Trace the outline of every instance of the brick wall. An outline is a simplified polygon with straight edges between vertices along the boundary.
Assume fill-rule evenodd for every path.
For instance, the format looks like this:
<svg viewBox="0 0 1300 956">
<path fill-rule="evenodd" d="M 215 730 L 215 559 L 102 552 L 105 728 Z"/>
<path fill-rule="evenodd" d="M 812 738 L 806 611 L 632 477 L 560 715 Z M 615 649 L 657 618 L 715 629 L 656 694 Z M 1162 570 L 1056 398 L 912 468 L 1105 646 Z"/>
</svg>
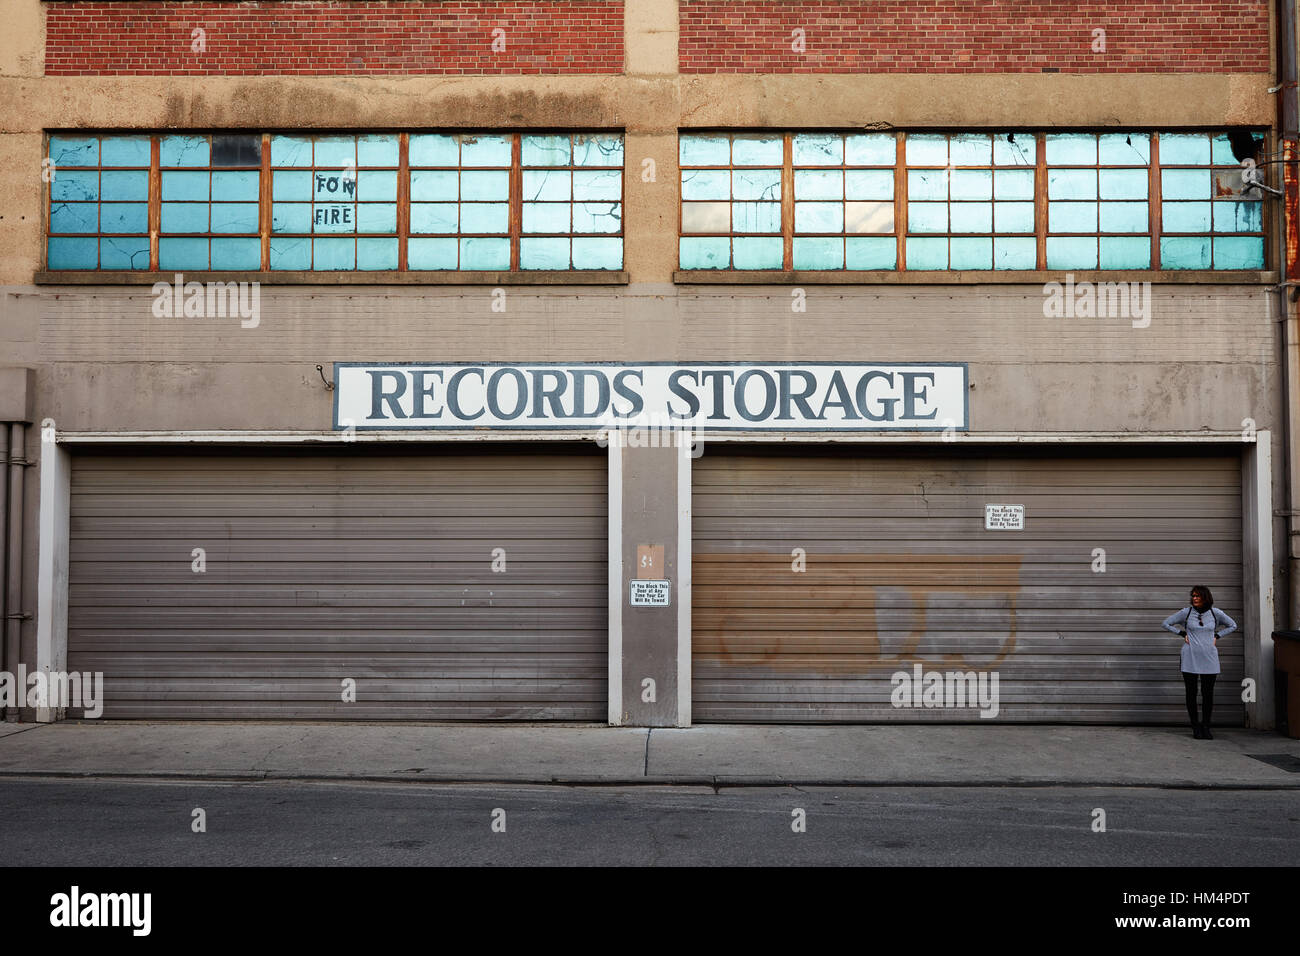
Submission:
<svg viewBox="0 0 1300 956">
<path fill-rule="evenodd" d="M 621 73 L 623 69 L 623 3 L 619 0 L 390 0 L 363 0 L 359 2 L 93 2 L 47 4 L 46 74 L 59 75 L 437 74 L 512 74 Z M 505 52 L 493 51 L 493 28 L 504 28 Z M 192 51 L 192 30 L 204 29 L 205 51 Z"/>
<path fill-rule="evenodd" d="M 787 2 L 760 0 L 681 0 L 680 70 L 684 73 L 786 73 L 913 72 L 966 73 L 1013 72 L 1112 73 L 1141 72 L 1269 72 L 1269 5 L 1267 0 L 881 0 Z M 1093 52 L 1093 29 L 1105 29 L 1105 52 Z M 804 30 L 805 52 L 792 50 L 794 29 Z"/>
</svg>

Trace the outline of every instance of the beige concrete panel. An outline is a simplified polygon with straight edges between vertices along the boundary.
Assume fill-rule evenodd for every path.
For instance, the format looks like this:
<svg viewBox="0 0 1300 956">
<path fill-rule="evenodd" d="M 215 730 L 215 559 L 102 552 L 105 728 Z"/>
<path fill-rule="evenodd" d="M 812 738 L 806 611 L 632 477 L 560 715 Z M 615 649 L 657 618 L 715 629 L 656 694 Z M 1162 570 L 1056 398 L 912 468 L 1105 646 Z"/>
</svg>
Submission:
<svg viewBox="0 0 1300 956">
<path fill-rule="evenodd" d="M 625 140 L 625 185 L 626 207 L 624 255 L 625 267 L 637 282 L 669 282 L 678 264 L 679 172 L 676 134 L 655 135 L 628 133 Z M 653 161 L 653 168 L 647 165 L 646 160 Z"/>
<path fill-rule="evenodd" d="M 0 287 L 0 363 L 19 365 L 33 365 L 44 358 L 39 352 L 40 327 L 44 298 L 34 287 L 16 287 Z"/>
<path fill-rule="evenodd" d="M 624 4 L 625 70 L 628 74 L 676 74 L 678 70 L 678 47 L 679 25 L 677 0 L 627 0 Z"/>
<path fill-rule="evenodd" d="M 44 71 L 45 33 L 45 9 L 40 0 L 6 0 L 4 7 L 4 29 L 0 33 L 0 77 L 39 77 Z"/>
<path fill-rule="evenodd" d="M 39 264 L 43 229 L 43 201 L 46 189 L 42 177 L 43 139 L 40 133 L 0 135 L 0 285 L 30 281 Z"/>
</svg>

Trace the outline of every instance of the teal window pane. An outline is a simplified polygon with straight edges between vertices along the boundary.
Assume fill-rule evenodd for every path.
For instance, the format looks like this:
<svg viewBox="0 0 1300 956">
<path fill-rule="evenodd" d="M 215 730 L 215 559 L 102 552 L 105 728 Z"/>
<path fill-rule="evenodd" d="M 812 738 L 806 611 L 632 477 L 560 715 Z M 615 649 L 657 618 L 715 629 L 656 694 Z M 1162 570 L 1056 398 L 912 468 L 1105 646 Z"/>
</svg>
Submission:
<svg viewBox="0 0 1300 956">
<path fill-rule="evenodd" d="M 1099 189 L 1100 198 L 1109 200 L 1118 199 L 1145 200 L 1148 196 L 1149 180 L 1147 171 L 1140 169 L 1102 169 L 1099 174 L 1100 178 Z"/>
<path fill-rule="evenodd" d="M 454 233 L 458 231 L 458 205 L 454 203 L 411 203 L 410 227 L 411 233 L 428 234 Z"/>
<path fill-rule="evenodd" d="M 275 202 L 272 208 L 272 233 L 292 233 L 299 234 L 311 232 L 312 206 L 308 203 L 289 203 Z"/>
<path fill-rule="evenodd" d="M 1185 232 L 1190 233 L 1209 232 L 1211 224 L 1211 204 L 1207 202 L 1166 202 L 1162 204 L 1162 228 L 1164 232 L 1173 233 Z"/>
<path fill-rule="evenodd" d="M 510 269 L 510 239 L 475 237 L 460 239 L 460 266 L 461 270 L 486 271 L 494 271 Z"/>
<path fill-rule="evenodd" d="M 161 206 L 161 232 L 166 233 L 209 233 L 209 203 L 172 203 L 164 202 Z"/>
<path fill-rule="evenodd" d="M 357 166 L 383 166 L 396 167 L 399 162 L 399 149 L 398 136 L 394 134 L 369 134 L 357 136 Z"/>
<path fill-rule="evenodd" d="M 362 201 L 371 202 L 394 202 L 397 198 L 397 171 L 382 171 L 362 170 L 357 173 L 357 198 Z"/>
<path fill-rule="evenodd" d="M 550 135 L 522 135 L 521 152 L 521 162 L 523 166 L 542 166 L 547 167 L 571 165 L 571 146 L 568 134 Z"/>
<path fill-rule="evenodd" d="M 792 136 L 792 160 L 794 166 L 841 166 L 844 162 L 844 143 L 843 136 L 839 134 L 813 133 L 802 133 Z"/>
<path fill-rule="evenodd" d="M 738 269 L 781 269 L 783 257 L 783 241 L 780 237 L 765 238 L 736 237 L 733 241 L 733 268 Z"/>
<path fill-rule="evenodd" d="M 306 271 L 310 269 L 311 259 L 310 239 L 302 238 L 284 238 L 272 236 L 269 243 L 270 266 L 272 270 Z"/>
<path fill-rule="evenodd" d="M 781 200 L 781 179 L 782 171 L 778 169 L 753 169 L 741 170 L 732 171 L 732 180 L 733 198 L 741 200 Z"/>
<path fill-rule="evenodd" d="M 1093 269 L 1098 267 L 1098 239 L 1088 237 L 1049 237 L 1046 241 L 1046 250 L 1047 268 L 1051 270 L 1064 269 Z"/>
<path fill-rule="evenodd" d="M 734 166 L 752 166 L 779 165 L 783 163 L 783 138 L 779 135 L 738 135 L 734 137 L 732 147 L 732 161 Z"/>
<path fill-rule="evenodd" d="M 173 201 L 208 201 L 209 195 L 210 173 L 205 172 L 162 172 L 161 177 L 161 197 L 164 202 Z"/>
<path fill-rule="evenodd" d="M 948 196 L 948 176 L 944 170 L 908 170 L 908 198 L 911 202 L 922 201 L 946 200 Z"/>
<path fill-rule="evenodd" d="M 139 234 L 148 232 L 148 203 L 105 203 L 101 205 L 100 222 L 100 232 L 107 234 Z"/>
<path fill-rule="evenodd" d="M 460 139 L 461 151 L 461 165 L 468 167 L 507 167 L 511 166 L 512 142 L 511 137 L 502 135 L 462 135 Z"/>
<path fill-rule="evenodd" d="M 1101 237 L 1100 242 L 1100 269 L 1147 269 L 1151 267 L 1151 243 L 1149 237 Z"/>
<path fill-rule="evenodd" d="M 398 242 L 397 238 L 372 238 L 362 237 L 357 239 L 357 269 L 366 271 L 389 270 L 397 270 L 399 258 Z"/>
<path fill-rule="evenodd" d="M 845 142 L 845 161 L 847 165 L 872 166 L 894 166 L 897 158 L 897 140 L 895 134 L 852 134 L 847 136 Z"/>
<path fill-rule="evenodd" d="M 523 170 L 522 175 L 522 197 L 525 203 L 534 202 L 568 202 L 572 196 L 571 176 L 568 171 L 545 170 Z"/>
<path fill-rule="evenodd" d="M 411 167 L 423 166 L 454 167 L 459 166 L 459 147 L 455 136 L 436 134 L 410 134 L 408 146 L 408 162 Z"/>
<path fill-rule="evenodd" d="M 897 241 L 892 238 L 861 238 L 851 237 L 846 239 L 846 268 L 857 270 L 894 270 L 897 265 Z"/>
<path fill-rule="evenodd" d="M 210 231 L 215 234 L 255 234 L 259 232 L 259 206 L 255 203 L 213 203 L 210 215 L 211 224 Z"/>
<path fill-rule="evenodd" d="M 150 242 L 148 236 L 134 237 L 100 238 L 100 268 L 115 270 L 147 270 L 150 263 Z"/>
<path fill-rule="evenodd" d="M 211 240 L 211 266 L 212 270 L 241 271 L 251 271 L 260 270 L 261 257 L 260 238 L 219 238 Z"/>
<path fill-rule="evenodd" d="M 202 238 L 164 238 L 159 239 L 159 265 L 161 270 L 188 269 L 207 270 L 209 266 L 209 240 Z"/>
<path fill-rule="evenodd" d="M 251 170 L 247 171 L 220 171 L 212 173 L 212 196 L 213 200 L 257 202 L 259 195 L 259 172 Z M 299 175 L 294 173 L 276 175 Z"/>
<path fill-rule="evenodd" d="M 1208 237 L 1161 237 L 1160 242 L 1161 269 L 1209 269 L 1211 261 L 1211 241 Z M 1162 138 L 1161 144 L 1162 152 L 1164 143 Z"/>
<path fill-rule="evenodd" d="M 850 170 L 845 172 L 845 199 L 856 200 L 892 200 L 894 196 L 894 170 Z"/>
<path fill-rule="evenodd" d="M 357 230 L 361 233 L 372 233 L 395 234 L 397 230 L 397 207 L 395 203 L 359 203 L 357 207 Z"/>
<path fill-rule="evenodd" d="M 207 167 L 210 163 L 210 149 L 207 136 L 183 135 L 173 135 L 160 138 L 160 168 L 182 167 Z"/>
<path fill-rule="evenodd" d="M 1210 165 L 1210 138 L 1204 133 L 1186 134 L 1162 133 L 1159 137 L 1160 164 L 1165 165 Z"/>
<path fill-rule="evenodd" d="M 1264 241 L 1262 237 L 1223 237 L 1213 239 L 1214 269 L 1264 269 Z"/>
<path fill-rule="evenodd" d="M 573 194 L 575 200 L 620 200 L 622 196 L 622 170 L 580 170 L 573 173 Z M 721 195 L 711 198 L 726 198 L 726 187 L 724 179 L 723 191 Z"/>
<path fill-rule="evenodd" d="M 988 270 L 992 268 L 992 238 L 955 238 L 950 240 L 950 261 L 949 268 L 953 270 Z"/>
<path fill-rule="evenodd" d="M 1148 205 L 1144 202 L 1106 202 L 1100 204 L 1100 231 L 1104 233 L 1133 233 L 1146 232 L 1148 228 Z"/>
<path fill-rule="evenodd" d="M 56 203 L 51 205 L 49 232 L 56 234 L 93 234 L 98 232 L 98 221 L 99 205 L 95 203 Z"/>
<path fill-rule="evenodd" d="M 730 240 L 726 238 L 682 237 L 679 241 L 679 267 L 684 270 L 697 269 L 728 269 L 730 265 Z"/>
<path fill-rule="evenodd" d="M 894 204 L 888 201 L 845 202 L 845 232 L 852 234 L 892 234 L 894 230 Z"/>
<path fill-rule="evenodd" d="M 905 138 L 905 161 L 908 166 L 935 166 L 946 167 L 948 163 L 948 145 L 946 136 L 937 134 L 907 134 Z"/>
<path fill-rule="evenodd" d="M 315 203 L 312 212 L 312 231 L 318 234 L 327 233 L 354 233 L 356 229 L 356 206 L 351 203 Z"/>
<path fill-rule="evenodd" d="M 1035 270 L 1037 261 L 1037 242 L 1035 238 L 1004 238 L 1000 237 L 993 240 L 993 269 L 998 270 Z"/>
<path fill-rule="evenodd" d="M 101 165 L 108 167 L 142 167 L 147 168 L 151 166 L 151 136 L 106 136 L 101 139 L 102 158 Z"/>
<path fill-rule="evenodd" d="M 312 270 L 317 271 L 328 271 L 351 270 L 355 268 L 355 240 L 351 238 L 318 238 L 313 241 L 313 261 Z"/>
<path fill-rule="evenodd" d="M 1033 233 L 1035 229 L 1035 211 L 1033 202 L 999 202 L 994 204 L 994 231 L 1001 233 Z"/>
<path fill-rule="evenodd" d="M 1262 232 L 1262 204 L 1258 202 L 1232 201 L 1213 202 L 1213 224 L 1215 232 Z"/>
<path fill-rule="evenodd" d="M 274 201 L 309 201 L 312 196 L 312 186 L 313 174 L 309 171 L 288 171 L 274 170 L 272 184 L 272 197 Z"/>
<path fill-rule="evenodd" d="M 1030 133 L 1010 134 L 996 134 L 993 138 L 993 164 L 1000 166 L 1024 166 L 1033 167 L 1036 162 L 1036 142 L 1034 134 Z"/>
<path fill-rule="evenodd" d="M 573 137 L 573 165 L 587 167 L 617 167 L 623 165 L 624 149 L 623 136 L 616 134 L 578 134 Z"/>
<path fill-rule="evenodd" d="M 461 232 L 470 233 L 506 234 L 509 230 L 509 203 L 463 203 L 460 210 Z"/>
<path fill-rule="evenodd" d="M 407 254 L 408 270 L 453 270 L 457 268 L 457 253 L 459 242 L 454 238 L 409 238 L 408 243 Z"/>
<path fill-rule="evenodd" d="M 622 239 L 610 237 L 591 238 L 587 237 L 575 237 L 572 242 L 573 269 L 600 269 L 617 270 L 622 268 Z"/>
<path fill-rule="evenodd" d="M 522 230 L 526 233 L 569 233 L 571 224 L 571 208 L 569 203 L 527 203 L 523 204 Z"/>
<path fill-rule="evenodd" d="M 944 203 L 909 203 L 907 225 L 909 233 L 948 232 L 948 205 Z"/>
<path fill-rule="evenodd" d="M 1098 174 L 1096 170 L 1088 169 L 1050 169 L 1047 174 L 1048 198 L 1052 200 L 1096 200 L 1098 193 Z"/>
<path fill-rule="evenodd" d="M 1046 161 L 1049 166 L 1095 166 L 1098 160 L 1097 139 L 1096 134 L 1074 133 L 1046 134 Z"/>
<path fill-rule="evenodd" d="M 967 203 L 963 202 L 950 204 L 950 232 L 955 233 L 986 233 L 992 231 L 992 203 Z"/>
<path fill-rule="evenodd" d="M 315 141 L 314 162 L 315 167 L 356 168 L 357 156 L 355 136 L 346 136 L 318 136 Z M 321 247 L 319 242 L 317 248 L 318 252 Z"/>
<path fill-rule="evenodd" d="M 795 198 L 799 200 L 838 200 L 843 198 L 844 190 L 843 173 L 839 170 L 796 170 L 794 174 Z"/>
<path fill-rule="evenodd" d="M 844 240 L 840 238 L 797 238 L 793 238 L 793 267 L 798 270 L 840 270 L 844 268 Z"/>
<path fill-rule="evenodd" d="M 796 202 L 794 227 L 795 233 L 842 233 L 844 229 L 843 202 Z"/>
<path fill-rule="evenodd" d="M 992 160 L 991 137 L 987 134 L 968 133 L 952 135 L 949 140 L 949 159 L 952 166 L 988 166 Z"/>
<path fill-rule="evenodd" d="M 679 161 L 681 166 L 727 166 L 730 162 L 730 147 L 728 138 L 724 135 L 690 135 L 681 135 L 679 142 Z"/>
<path fill-rule="evenodd" d="M 954 170 L 951 177 L 949 198 L 953 200 L 963 200 L 968 201 L 987 200 L 992 198 L 992 170 Z"/>
<path fill-rule="evenodd" d="M 781 233 L 780 204 L 767 202 L 734 202 L 732 206 L 732 231 L 738 233 Z"/>
<path fill-rule="evenodd" d="M 1211 160 L 1214 165 L 1239 166 L 1240 162 L 1233 154 L 1230 141 L 1227 135 L 1213 136 L 1211 142 Z M 1255 141 L 1258 145 L 1259 141 L 1257 137 Z"/>
<path fill-rule="evenodd" d="M 1150 135 L 1143 133 L 1117 133 L 1115 134 L 1102 134 L 1099 138 L 1099 163 L 1104 166 L 1150 166 Z M 1139 170 L 1142 175 L 1146 174 Z"/>
<path fill-rule="evenodd" d="M 1162 169 L 1161 174 L 1161 198 L 1168 200 L 1197 199 L 1209 199 L 1211 195 L 1211 176 L 1209 170 L 1172 169 Z"/>
<path fill-rule="evenodd" d="M 80 269 L 97 269 L 98 241 L 92 238 L 49 238 L 47 246 L 47 265 L 50 270 Z"/>
<path fill-rule="evenodd" d="M 51 136 L 49 142 L 49 157 L 58 171 L 66 167 L 97 167 L 99 163 L 99 142 L 97 137 L 85 137 Z M 56 174 L 56 180 L 62 177 L 62 172 Z"/>
<path fill-rule="evenodd" d="M 310 138 L 306 137 L 272 135 L 271 140 L 271 165 L 277 167 L 312 167 L 312 144 Z M 296 266 L 291 268 L 300 268 Z"/>
<path fill-rule="evenodd" d="M 318 169 L 313 173 L 313 199 L 317 202 L 339 203 L 354 200 L 356 192 L 356 175 L 344 170 Z"/>
<path fill-rule="evenodd" d="M 467 171 L 460 174 L 461 199 L 468 201 L 486 201 L 509 202 L 509 172 L 504 170 L 493 171 Z M 558 199 L 568 199 L 567 185 L 569 173 L 541 173 L 542 176 L 560 177 L 551 186 L 551 191 L 564 194 L 554 197 Z M 533 196 L 526 187 L 523 194 L 528 199 L 551 198 L 547 197 Z M 534 176 L 538 173 L 530 171 L 523 173 L 524 177 Z"/>
<path fill-rule="evenodd" d="M 907 269 L 921 271 L 948 269 L 948 240 L 944 238 L 908 238 L 906 247 Z"/>
<path fill-rule="evenodd" d="M 727 202 L 690 202 L 682 204 L 681 225 L 682 233 L 722 233 L 730 231 L 731 215 L 731 204 Z"/>
<path fill-rule="evenodd" d="M 1048 227 L 1050 233 L 1094 233 L 1098 231 L 1098 204 L 1094 202 L 1048 202 Z"/>
<path fill-rule="evenodd" d="M 55 202 L 74 201 L 93 201 L 99 199 L 99 173 L 95 171 L 72 171 L 58 170 L 51 183 L 50 190 L 51 199 Z"/>
<path fill-rule="evenodd" d="M 525 238 L 520 240 L 520 265 L 521 269 L 556 270 L 566 270 L 570 268 L 570 240 L 566 238 Z"/>
<path fill-rule="evenodd" d="M 601 202 L 575 203 L 572 210 L 573 220 L 572 232 L 577 233 L 618 233 L 622 226 L 621 214 L 622 210 L 621 203 Z"/>
<path fill-rule="evenodd" d="M 455 201 L 458 197 L 458 173 L 453 170 L 413 170 L 411 174 L 410 197 L 413 202 L 422 201 Z"/>
</svg>

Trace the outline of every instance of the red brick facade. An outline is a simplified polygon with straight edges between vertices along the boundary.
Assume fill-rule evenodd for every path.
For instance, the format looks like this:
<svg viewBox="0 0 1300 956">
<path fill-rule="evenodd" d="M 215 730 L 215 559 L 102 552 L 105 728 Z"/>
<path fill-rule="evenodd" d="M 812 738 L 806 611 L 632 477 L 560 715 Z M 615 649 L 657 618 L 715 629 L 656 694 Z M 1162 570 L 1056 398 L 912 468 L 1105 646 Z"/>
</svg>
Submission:
<svg viewBox="0 0 1300 956">
<path fill-rule="evenodd" d="M 619 0 L 390 0 L 363 0 L 359 2 L 80 2 L 47 4 L 46 73 L 50 75 L 451 74 L 566 74 L 621 73 L 623 69 L 623 3 Z M 192 50 L 192 30 L 204 29 L 204 51 Z M 493 50 L 494 28 L 503 28 L 505 51 Z"/>
<path fill-rule="evenodd" d="M 762 0 L 681 0 L 679 65 L 682 73 L 976 73 L 1005 72 L 1116 73 L 1137 72 L 1269 72 L 1269 15 L 1268 0 L 891 0 L 810 0 L 806 2 L 766 2 Z M 1105 29 L 1105 52 L 1094 52 L 1094 29 Z M 803 29 L 805 51 L 793 50 L 795 29 Z"/>
</svg>

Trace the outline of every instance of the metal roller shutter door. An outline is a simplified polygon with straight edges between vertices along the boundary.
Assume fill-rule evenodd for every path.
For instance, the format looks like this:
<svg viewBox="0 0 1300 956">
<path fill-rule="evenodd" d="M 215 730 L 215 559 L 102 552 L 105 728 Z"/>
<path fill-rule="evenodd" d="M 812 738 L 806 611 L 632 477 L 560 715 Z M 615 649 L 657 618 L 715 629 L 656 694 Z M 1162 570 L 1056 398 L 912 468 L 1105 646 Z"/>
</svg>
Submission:
<svg viewBox="0 0 1300 956">
<path fill-rule="evenodd" d="M 826 448 L 718 450 L 716 443 L 693 466 L 693 710 L 697 721 L 801 721 L 980 720 L 977 710 L 893 708 L 890 675 L 920 662 L 926 671 L 997 670 L 1002 720 L 1119 723 L 1184 722 L 1178 640 L 1159 626 L 1164 617 L 1186 604 L 1190 584 L 1207 583 L 1220 607 L 1242 625 L 1240 457 L 1231 452 L 1088 453 L 863 449 L 846 452 Z M 1216 690 L 1216 721 L 1242 721 L 1243 640 L 1240 630 L 1219 643 L 1222 671 Z M 1024 504 L 1025 531 L 984 531 L 986 503 Z M 795 548 L 806 551 L 806 572 L 793 571 Z M 1105 549 L 1105 572 L 1092 570 L 1096 548 Z"/>
<path fill-rule="evenodd" d="M 607 713 L 607 496 L 605 456 L 581 450 L 476 448 L 472 451 L 381 451 L 361 447 L 332 452 L 76 454 L 72 468 L 68 667 L 105 673 L 105 718 L 212 718 L 605 720 Z M 356 680 L 356 703 L 342 702 L 343 679 Z M 206 572 L 191 570 L 195 547 L 206 551 Z M 505 572 L 491 569 L 496 547 L 504 550 Z"/>
</svg>

